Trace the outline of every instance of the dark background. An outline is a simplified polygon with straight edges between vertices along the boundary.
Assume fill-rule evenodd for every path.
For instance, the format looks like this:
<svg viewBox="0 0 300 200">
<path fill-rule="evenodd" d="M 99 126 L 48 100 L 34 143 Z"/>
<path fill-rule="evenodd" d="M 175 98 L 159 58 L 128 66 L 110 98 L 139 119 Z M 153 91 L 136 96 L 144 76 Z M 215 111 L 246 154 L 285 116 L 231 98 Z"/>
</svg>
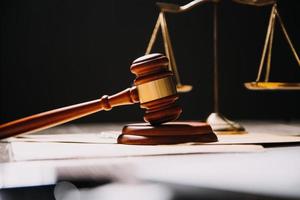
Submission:
<svg viewBox="0 0 300 200">
<path fill-rule="evenodd" d="M 2 0 L 1 5 L 1 30 L 0 121 L 5 122 L 36 113 L 60 107 L 95 99 L 105 94 L 112 94 L 130 86 L 134 77 L 128 68 L 134 59 L 144 54 L 158 15 L 158 10 L 154 0 L 107 1 L 93 0 L 86 1 L 66 0 Z M 236 119 L 278 119 L 291 120 L 300 118 L 300 91 L 276 92 L 261 92 L 249 91 L 244 88 L 243 82 L 255 80 L 265 37 L 271 7 L 253 7 L 234 3 L 230 1 L 222 1 L 219 5 L 219 29 L 220 97 L 220 111 L 228 117 Z M 213 111 L 212 90 L 212 54 L 212 34 L 213 8 L 212 3 L 206 3 L 185 14 L 167 14 L 167 20 L 182 83 L 194 85 L 193 91 L 181 95 L 180 103 L 184 111 L 181 119 L 204 119 Z M 274 40 L 271 80 L 300 82 L 300 71 L 277 23 Z M 300 11 L 300 1 L 280 0 L 278 3 L 279 11 L 286 25 L 289 34 L 298 52 L 300 47 Z M 116 108 L 109 112 L 101 112 L 75 122 L 136 121 L 142 119 L 143 111 L 136 105 Z M 160 40 L 154 49 L 158 52 L 164 52 Z M 184 4 L 190 1 L 169 1 L 164 2 Z"/>
</svg>

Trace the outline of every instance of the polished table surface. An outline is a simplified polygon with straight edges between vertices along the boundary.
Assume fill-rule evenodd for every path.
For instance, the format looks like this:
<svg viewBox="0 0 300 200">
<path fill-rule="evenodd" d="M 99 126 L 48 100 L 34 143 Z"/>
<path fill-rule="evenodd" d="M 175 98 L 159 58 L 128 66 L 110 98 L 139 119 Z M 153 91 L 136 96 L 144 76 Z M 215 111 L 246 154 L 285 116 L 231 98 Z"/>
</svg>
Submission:
<svg viewBox="0 0 300 200">
<path fill-rule="evenodd" d="M 125 157 L 81 159 L 20 161 L 9 161 L 5 159 L 6 153 L 5 147 L 6 143 L 0 143 L 0 147 L 2 160 L 0 164 L 0 188 L 8 194 L 16 188 L 31 188 L 31 191 L 35 191 L 36 186 L 50 185 L 54 185 L 60 180 L 91 182 L 98 183 L 100 179 L 121 180 L 126 183 L 124 189 L 137 180 L 140 184 L 134 188 L 141 188 L 142 192 L 144 183 L 146 186 L 153 185 L 176 193 L 184 197 L 191 195 L 194 197 L 222 197 L 226 196 L 234 198 L 240 198 L 245 197 L 249 199 L 266 198 L 274 199 L 278 198 L 291 199 L 300 199 L 300 143 L 276 144 L 264 144 L 265 151 L 261 152 L 243 153 L 219 153 L 175 155 Z M 266 132 L 271 132 L 275 134 L 287 134 L 300 135 L 300 122 L 264 121 L 243 121 L 241 122 L 250 133 L 260 131 Z M 99 124 L 97 125 L 70 125 L 52 129 L 44 132 L 47 134 L 58 134 L 68 132 L 76 133 L 85 132 L 100 132 L 120 130 L 123 124 Z M 187 196 L 184 191 L 189 191 Z M 150 187 L 150 192 L 154 189 Z"/>
</svg>

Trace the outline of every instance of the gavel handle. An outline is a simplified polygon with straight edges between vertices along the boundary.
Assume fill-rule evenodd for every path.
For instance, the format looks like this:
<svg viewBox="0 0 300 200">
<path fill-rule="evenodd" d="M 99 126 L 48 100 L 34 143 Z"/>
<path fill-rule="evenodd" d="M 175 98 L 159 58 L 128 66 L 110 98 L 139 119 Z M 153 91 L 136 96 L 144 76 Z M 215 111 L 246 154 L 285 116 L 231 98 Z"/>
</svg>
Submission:
<svg viewBox="0 0 300 200">
<path fill-rule="evenodd" d="M 109 110 L 113 107 L 124 105 L 128 105 L 133 104 L 139 102 L 139 99 L 136 87 L 126 89 L 114 95 L 110 96 L 105 95 L 100 99 L 78 104 L 57 109 L 37 114 L 17 120 L 0 125 L 0 139 L 6 138 L 20 134 L 34 132 L 48 128 L 68 122 L 91 114 L 103 110 Z"/>
</svg>

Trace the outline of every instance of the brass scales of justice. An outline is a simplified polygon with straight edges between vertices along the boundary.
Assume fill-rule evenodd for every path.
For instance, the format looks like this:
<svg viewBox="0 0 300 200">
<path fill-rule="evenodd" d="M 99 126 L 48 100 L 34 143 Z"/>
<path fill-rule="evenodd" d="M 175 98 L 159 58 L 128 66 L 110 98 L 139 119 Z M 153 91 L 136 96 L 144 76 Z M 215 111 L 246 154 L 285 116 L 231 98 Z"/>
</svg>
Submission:
<svg viewBox="0 0 300 200">
<path fill-rule="evenodd" d="M 0 140 L 21 134 L 34 132 L 42 130 L 68 122 L 103 110 L 108 111 L 114 107 L 139 103 L 141 108 L 145 109 L 144 120 L 150 124 L 139 123 L 137 124 L 130 124 L 123 127 L 122 133 L 118 138 L 118 143 L 123 144 L 145 144 L 149 145 L 166 144 L 174 144 L 186 142 L 217 142 L 218 138 L 207 123 L 202 123 L 198 121 L 182 122 L 178 121 L 174 122 L 170 122 L 174 120 L 178 118 L 182 110 L 175 102 L 178 98 L 177 90 L 173 78 L 173 74 L 168 68 L 169 64 L 176 75 L 178 92 L 189 92 L 193 87 L 186 85 L 182 85 L 180 81 L 164 14 L 164 12 L 171 12 L 176 13 L 185 12 L 196 6 L 209 0 L 196 0 L 184 6 L 179 6 L 171 4 L 159 4 L 161 11 L 148 48 L 146 53 L 150 52 L 153 44 L 155 41 L 159 26 L 161 26 L 163 30 L 165 49 L 169 59 L 163 55 L 157 53 L 146 55 L 134 60 L 130 68 L 132 73 L 136 76 L 133 86 L 111 96 L 105 95 L 98 99 L 40 113 L 12 121 L 4 124 L 0 124 Z M 259 77 L 262 70 L 264 58 L 268 48 L 268 61 L 267 78 L 264 83 L 264 88 L 276 90 L 281 89 L 294 90 L 300 88 L 297 83 L 290 83 L 272 84 L 268 86 L 268 78 L 270 71 L 270 61 L 275 19 L 276 15 L 279 19 L 286 37 L 299 64 L 299 59 L 278 13 L 277 6 L 274 1 L 260 0 L 247 1 L 238 0 L 236 1 L 252 5 L 273 5 L 266 40 L 262 61 L 260 67 Z M 215 132 L 224 132 L 243 131 L 243 127 L 234 122 L 228 120 L 218 113 L 218 82 L 217 41 L 217 1 L 210 0 L 214 3 L 214 97 L 215 113 L 212 113 L 207 120 L 213 128 Z M 249 89 L 254 89 L 261 88 L 259 78 L 254 84 L 250 85 Z M 226 128 L 221 129 L 220 126 Z M 166 122 L 170 123 L 162 124 Z"/>
<path fill-rule="evenodd" d="M 175 4 L 165 3 L 156 3 L 160 10 L 160 12 L 156 24 L 154 28 L 148 45 L 146 50 L 146 54 L 150 53 L 157 38 L 157 35 L 160 28 L 162 33 L 165 53 L 169 59 L 169 66 L 175 75 L 175 77 L 177 84 L 177 92 L 188 92 L 192 90 L 192 86 L 182 84 L 180 78 L 174 54 L 166 20 L 165 13 L 173 13 L 175 14 L 187 12 L 197 6 L 207 2 L 214 2 L 213 19 L 213 76 L 214 112 L 209 115 L 207 121 L 215 132 L 219 134 L 237 134 L 246 133 L 245 128 L 238 123 L 230 120 L 219 112 L 219 101 L 218 64 L 218 25 L 217 4 L 220 0 L 195 0 L 185 5 L 181 6 Z M 276 1 L 272 0 L 233 0 L 237 3 L 253 6 L 267 6 L 272 5 L 272 7 L 264 46 L 256 80 L 252 82 L 244 83 L 245 87 L 250 90 L 300 90 L 300 83 L 276 82 L 270 82 L 269 80 L 271 68 L 271 57 L 276 16 L 278 19 L 282 30 L 292 52 L 299 66 L 300 66 L 299 58 L 277 9 Z M 267 61 L 264 81 L 261 81 L 261 77 L 266 55 L 268 52 Z"/>
</svg>

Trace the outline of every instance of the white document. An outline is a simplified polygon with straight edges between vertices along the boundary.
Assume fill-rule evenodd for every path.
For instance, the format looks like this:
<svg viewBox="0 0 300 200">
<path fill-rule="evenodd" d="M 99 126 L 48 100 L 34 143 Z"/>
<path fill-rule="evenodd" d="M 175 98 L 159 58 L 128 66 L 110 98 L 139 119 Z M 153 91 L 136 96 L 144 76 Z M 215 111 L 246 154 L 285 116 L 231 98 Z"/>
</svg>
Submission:
<svg viewBox="0 0 300 200">
<path fill-rule="evenodd" d="M 264 150 L 262 146 L 258 145 L 192 145 L 188 144 L 172 145 L 134 145 L 112 144 L 102 144 L 80 143 L 66 143 L 44 142 L 11 142 L 11 149 L 12 159 L 16 161 L 34 160 L 63 159 L 93 158 L 125 157 L 132 156 L 145 156 L 168 155 L 193 154 L 212 153 L 220 153 L 243 152 L 260 152 Z"/>
</svg>

